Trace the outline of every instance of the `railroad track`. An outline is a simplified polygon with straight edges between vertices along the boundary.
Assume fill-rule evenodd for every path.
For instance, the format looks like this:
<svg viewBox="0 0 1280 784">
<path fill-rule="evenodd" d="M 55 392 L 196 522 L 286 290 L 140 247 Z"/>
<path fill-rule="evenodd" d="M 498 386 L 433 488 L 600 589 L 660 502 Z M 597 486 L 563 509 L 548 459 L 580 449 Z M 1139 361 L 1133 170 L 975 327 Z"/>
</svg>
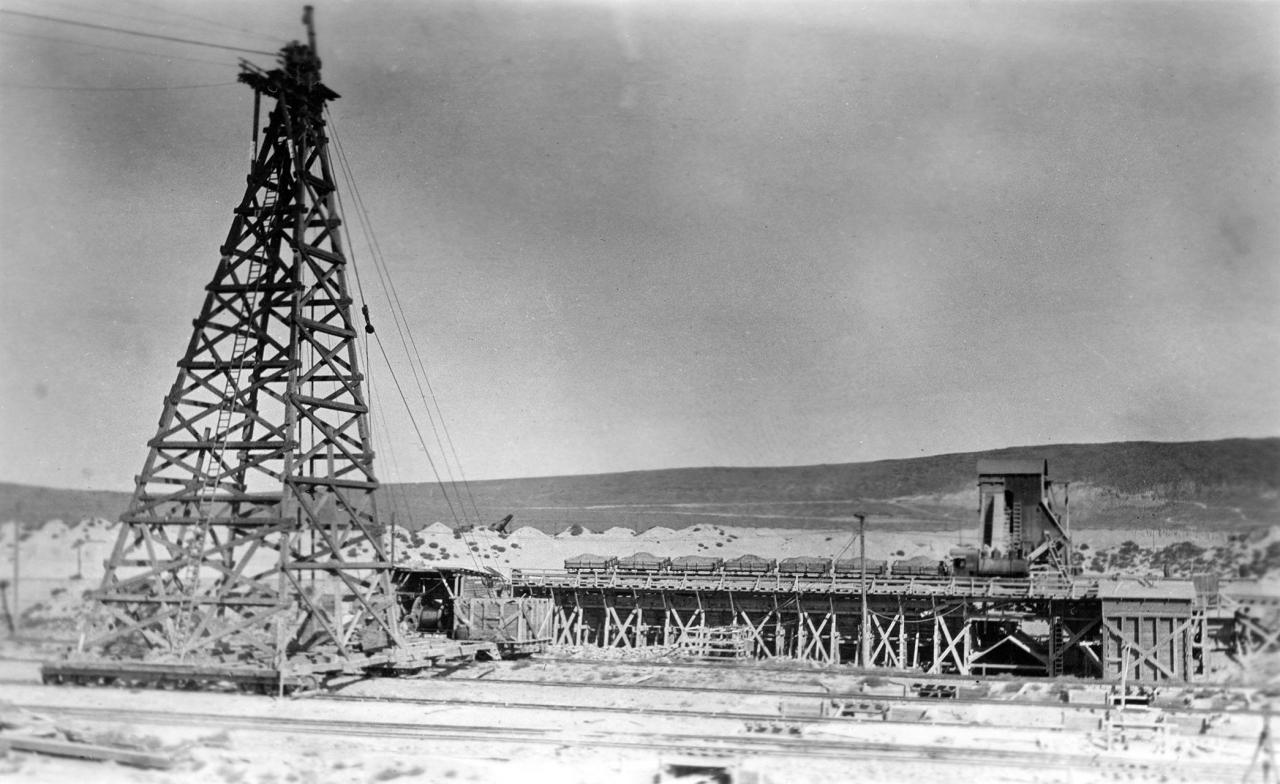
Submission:
<svg viewBox="0 0 1280 784">
<path fill-rule="evenodd" d="M 1004 707 L 1040 708 L 1077 712 L 1103 709 L 1107 706 L 1074 703 L 1019 701 L 1006 699 L 961 697 L 944 699 L 908 694 L 900 695 L 884 695 L 861 692 L 834 692 L 811 690 L 714 687 L 672 684 L 591 682 L 550 680 L 530 680 L 486 677 L 482 679 L 464 679 L 449 682 L 519 686 L 568 690 L 598 689 L 632 691 L 651 691 L 688 694 L 719 694 L 735 696 L 786 699 L 811 699 L 856 702 L 874 702 L 912 707 L 929 706 L 974 705 Z M 1187 707 L 1167 708 L 1157 708 L 1170 715 L 1205 716 L 1221 714 L 1223 710 Z M 1234 715 L 1262 716 L 1265 712 L 1262 708 L 1242 708 L 1229 711 Z M 411 698 L 380 698 L 394 700 Z M 330 696 L 344 696 L 339 693 Z"/>
<path fill-rule="evenodd" d="M 312 694 L 299 698 L 324 701 L 480 708 L 544 710 L 555 712 L 579 713 L 583 712 L 684 718 L 695 717 L 751 722 L 777 721 L 795 725 L 818 724 L 831 719 L 800 717 L 781 719 L 777 716 L 748 713 L 627 706 L 590 706 L 532 702 L 447 698 L 375 697 L 335 694 Z"/>
<path fill-rule="evenodd" d="M 800 673 L 809 674 L 898 678 L 910 677 L 914 680 L 973 683 L 978 682 L 1028 682 L 1035 679 L 1025 679 L 1007 675 L 971 676 L 917 672 L 904 673 L 898 670 L 858 670 L 847 664 L 831 666 L 814 666 L 806 662 L 803 670 L 796 669 L 794 660 L 781 658 L 777 659 L 716 660 L 683 661 L 676 659 L 597 659 L 541 654 L 527 661 L 526 666 L 536 666 L 543 663 L 589 667 L 634 667 L 639 668 L 659 666 L 665 669 L 673 669 L 703 671 L 710 669 L 757 672 L 774 672 L 793 675 Z"/>
<path fill-rule="evenodd" d="M 1132 760 L 1115 755 L 1036 752 L 1032 757 L 1022 750 L 891 743 L 850 739 L 828 740 L 810 736 L 740 735 L 704 735 L 696 737 L 666 733 L 631 733 L 553 730 L 540 727 L 477 725 L 441 727 L 402 722 L 281 718 L 230 714 L 55 706 L 18 702 L 20 707 L 55 716 L 136 724 L 202 726 L 292 734 L 331 735 L 337 737 L 390 737 L 484 745 L 485 749 L 477 757 L 507 759 L 493 744 L 604 748 L 729 757 L 771 756 L 793 759 L 939 763 L 1026 769 L 1030 761 L 1036 769 L 1138 771 L 1190 781 L 1235 782 L 1244 771 L 1243 765 L 1225 766 L 1218 762 Z"/>
<path fill-rule="evenodd" d="M 704 709 L 650 708 L 533 702 L 515 702 L 497 699 L 479 699 L 469 698 L 377 696 L 311 692 L 296 698 L 330 701 L 384 703 L 392 704 L 449 705 L 476 707 L 518 708 L 674 716 L 702 716 L 753 721 L 782 719 L 788 722 L 811 723 L 839 721 L 842 716 L 812 717 L 724 711 L 712 711 Z M 716 694 L 773 697 L 798 697 L 849 703 L 875 703 L 887 707 L 908 707 L 912 708 L 981 705 L 1005 707 L 1040 707 L 1057 711 L 1085 712 L 1102 709 L 1102 706 L 1014 703 L 991 700 L 940 700 L 921 698 L 882 697 L 855 693 L 846 695 L 793 692 L 769 692 L 732 689 L 701 689 L 703 693 Z M 607 689 L 616 687 L 569 683 L 528 683 L 516 681 L 493 681 L 493 683 L 544 686 L 558 690 L 595 687 Z M 652 687 L 653 690 L 687 694 L 689 690 L 678 687 Z M 947 724 L 952 722 L 931 720 L 932 724 Z M 997 727 L 1006 725 L 992 724 L 987 726 Z M 967 725 L 973 722 L 959 722 Z M 920 722 L 900 722 L 916 724 Z"/>
<path fill-rule="evenodd" d="M 970 705 L 998 707 L 1042 708 L 1065 712 L 1086 712 L 1105 708 L 1101 705 L 1020 701 L 1004 699 L 963 697 L 958 699 L 942 699 L 909 694 L 893 695 L 858 692 L 839 692 L 818 690 L 709 687 L 705 686 L 653 683 L 619 683 L 484 677 L 473 681 L 478 684 L 575 691 L 590 689 L 685 694 L 722 695 L 783 700 L 790 699 L 809 699 L 853 703 L 876 703 L 893 707 L 951 706 Z M 301 699 L 318 698 L 358 702 L 377 701 L 404 704 L 459 704 L 577 710 L 585 709 L 611 711 L 615 709 L 596 706 L 556 705 L 552 703 L 515 703 L 499 700 L 478 700 L 460 701 L 447 698 L 424 698 L 384 696 L 349 695 L 338 692 L 312 693 L 300 695 Z M 1201 717 L 1222 714 L 1223 709 L 1179 707 L 1159 709 L 1173 716 Z M 1232 715 L 1261 716 L 1266 712 L 1259 707 L 1229 710 Z M 0 684 L 32 684 L 32 679 L 0 677 Z M 718 713 L 714 715 L 757 719 L 762 718 L 761 714 Z M 472 679 L 449 680 L 447 676 L 440 679 L 455 684 L 470 683 Z M 671 709 L 663 713 L 691 715 L 698 711 L 682 711 Z M 627 708 L 618 708 L 616 712 L 628 712 Z M 913 676 L 899 680 L 917 680 Z M 10 661 L 41 661 L 11 659 Z"/>
<path fill-rule="evenodd" d="M 992 684 L 1043 684 L 1048 681 L 1042 676 L 1019 677 L 1012 675 L 962 675 L 954 673 L 936 673 L 883 669 L 860 670 L 850 665 L 796 667 L 794 660 L 780 659 L 759 659 L 716 661 L 697 661 L 626 659 L 586 659 L 569 656 L 556 656 L 541 654 L 535 658 L 519 662 L 501 662 L 519 669 L 538 669 L 538 665 L 546 663 L 591 668 L 626 668 L 651 671 L 655 668 L 695 672 L 726 670 L 734 672 L 759 674 L 776 673 L 782 676 L 831 676 L 878 679 L 897 682 L 932 683 L 973 687 Z M 1120 680 L 1082 679 L 1073 683 L 1082 688 L 1119 685 Z M 1193 684 L 1171 684 L 1168 688 L 1205 686 L 1219 691 L 1234 692 L 1244 690 L 1217 684 Z"/>
<path fill-rule="evenodd" d="M 899 695 L 805 689 L 734 688 L 647 682 L 636 683 L 592 682 L 556 680 L 530 680 L 515 678 L 449 679 L 449 673 L 435 678 L 452 683 L 470 683 L 575 691 L 593 689 L 684 694 L 723 695 L 784 700 L 789 699 L 810 699 L 840 701 L 850 703 L 876 703 L 896 707 L 949 706 L 969 705 L 999 707 L 1043 708 L 1066 712 L 1085 712 L 1105 708 L 1099 705 L 970 697 L 943 699 L 906 693 Z M 327 692 L 325 698 L 346 701 L 381 701 L 394 703 L 447 704 L 450 699 L 349 695 Z M 1159 709 L 1171 715 L 1202 718 L 1224 713 L 1222 709 L 1181 707 Z M 948 676 L 919 677 L 913 673 L 906 676 L 897 673 L 895 681 L 923 682 L 945 680 Z M 1227 710 L 1233 715 L 1262 716 L 1265 712 L 1260 706 Z M 598 706 L 557 706 L 547 703 L 521 703 L 522 707 L 581 709 L 589 708 L 595 710 Z M 469 703 L 479 706 L 516 705 L 509 702 L 497 700 L 482 701 L 474 700 Z M 0 677 L 0 684 L 29 684 L 29 679 Z M 950 676 L 951 683 L 980 683 L 984 682 Z M 719 715 L 761 718 L 760 714 L 740 714 L 720 713 Z M 559 663 L 584 664 L 579 659 L 554 660 Z M 41 659 L 9 659 L 8 661 L 38 663 Z M 301 698 L 313 698 L 321 695 L 307 693 Z M 685 666 L 695 670 L 702 665 L 690 664 Z M 697 712 L 671 710 L 672 714 Z M 644 669 L 646 665 L 636 664 L 636 669 Z M 1025 681 L 1009 680 L 1014 684 Z M 663 670 L 670 665 L 663 663 Z"/>
</svg>

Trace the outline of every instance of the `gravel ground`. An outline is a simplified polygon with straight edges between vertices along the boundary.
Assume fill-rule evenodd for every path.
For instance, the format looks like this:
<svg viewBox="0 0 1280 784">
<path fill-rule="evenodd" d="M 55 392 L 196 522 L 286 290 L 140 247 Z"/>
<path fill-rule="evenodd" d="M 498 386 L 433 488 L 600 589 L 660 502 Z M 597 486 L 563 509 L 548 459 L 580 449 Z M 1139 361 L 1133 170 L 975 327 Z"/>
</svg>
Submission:
<svg viewBox="0 0 1280 784">
<path fill-rule="evenodd" d="M 621 690 L 604 683 L 581 690 L 551 689 L 537 680 L 583 678 L 583 667 L 570 663 L 501 664 L 470 668 L 452 676 L 352 682 L 337 690 L 341 695 L 459 701 L 455 704 L 328 700 L 322 696 L 288 699 L 233 694 L 41 686 L 34 662 L 0 661 L 0 715 L 13 732 L 69 732 L 85 737 L 103 737 L 172 755 L 177 767 L 166 772 L 12 752 L 0 762 L 0 778 L 17 782 L 356 782 L 617 782 L 652 782 L 665 764 L 687 757 L 685 753 L 610 749 L 603 742 L 646 732 L 698 738 L 800 732 L 799 738 L 814 743 L 890 743 L 932 750 L 904 760 L 857 759 L 855 776 L 848 760 L 797 759 L 779 756 L 702 757 L 703 761 L 735 768 L 738 781 L 779 782 L 907 781 L 925 776 L 941 780 L 958 775 L 995 782 L 1199 781 L 1199 763 L 1210 763 L 1238 782 L 1257 739 L 1242 720 L 1207 735 L 1175 731 L 1165 745 L 1137 737 L 1105 754 L 1095 719 L 1066 722 L 1064 710 L 1051 704 L 927 705 L 894 721 L 832 720 L 793 726 L 779 714 L 779 700 L 763 695 L 747 699 L 693 692 L 649 691 L 644 685 L 672 681 L 740 688 L 811 689 L 815 695 L 854 684 L 855 676 L 752 671 L 673 671 L 660 665 L 622 664 L 613 670 L 594 668 L 598 678 L 641 687 Z M 362 726 L 388 722 L 423 731 L 463 732 L 447 740 L 381 735 L 311 734 L 290 726 L 263 728 L 253 722 L 280 721 L 356 721 Z M 929 757 L 965 748 L 1025 752 L 1026 764 L 948 763 Z M 531 728 L 557 741 L 549 744 L 498 741 L 467 727 Z M 158 712 L 141 720 L 134 716 L 66 717 L 61 709 Z M 1081 755 L 1073 767 L 1046 766 L 1042 759 L 1051 754 Z M 688 710 L 688 715 L 659 715 L 599 710 L 605 708 Z M 724 710 L 760 714 L 756 721 L 712 715 Z M 531 703 L 575 705 L 574 711 L 520 706 Z M 1112 761 L 1104 768 L 1088 762 L 1099 755 Z M 485 677 L 529 683 L 485 683 Z M 475 699 L 508 705 L 461 704 Z"/>
</svg>

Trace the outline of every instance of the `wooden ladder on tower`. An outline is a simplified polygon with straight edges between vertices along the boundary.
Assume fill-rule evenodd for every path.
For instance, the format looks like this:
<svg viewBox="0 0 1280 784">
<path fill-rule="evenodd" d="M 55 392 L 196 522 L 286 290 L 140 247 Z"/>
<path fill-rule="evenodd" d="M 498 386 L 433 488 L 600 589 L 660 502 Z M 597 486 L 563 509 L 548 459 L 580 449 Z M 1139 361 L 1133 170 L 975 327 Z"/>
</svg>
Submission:
<svg viewBox="0 0 1280 784">
<path fill-rule="evenodd" d="M 1022 552 L 1022 507 L 1021 503 L 1015 503 L 1010 506 L 1009 539 L 1009 548 L 1010 554 Z"/>
<path fill-rule="evenodd" d="M 191 611 L 199 594 L 199 580 L 215 502 L 225 461 L 224 456 L 230 436 L 229 429 L 240 394 L 241 377 L 246 366 L 249 337 L 253 331 L 252 317 L 259 289 L 262 264 L 256 256 L 250 259 L 245 280 L 244 303 L 245 325 L 236 330 L 230 357 L 236 363 L 228 369 L 215 426 L 211 434 L 206 428 L 204 441 L 213 443 L 209 461 L 204 465 L 203 482 L 197 494 L 197 529 L 187 549 L 189 566 L 185 581 L 185 605 L 179 619 L 184 635 L 190 632 Z M 275 191 L 268 191 L 261 206 L 264 213 L 275 206 Z M 192 640 L 186 640 L 183 645 L 184 650 L 188 649 Z"/>
<path fill-rule="evenodd" d="M 1049 677 L 1057 677 L 1063 673 L 1063 647 L 1065 639 L 1063 619 L 1055 613 L 1050 620 L 1049 635 L 1047 650 L 1048 654 L 1047 671 Z"/>
</svg>

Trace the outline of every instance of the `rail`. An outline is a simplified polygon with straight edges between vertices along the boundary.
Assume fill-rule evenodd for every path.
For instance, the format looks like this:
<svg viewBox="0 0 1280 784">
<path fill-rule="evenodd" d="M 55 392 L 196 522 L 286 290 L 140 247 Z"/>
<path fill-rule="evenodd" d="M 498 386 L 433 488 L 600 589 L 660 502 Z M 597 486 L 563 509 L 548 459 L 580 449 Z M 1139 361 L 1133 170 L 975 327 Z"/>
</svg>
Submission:
<svg viewBox="0 0 1280 784">
<path fill-rule="evenodd" d="M 517 569 L 512 572 L 511 584 L 518 589 L 556 589 L 693 590 L 759 593 L 815 593 L 841 595 L 859 595 L 862 589 L 861 579 L 838 576 L 695 574 L 664 572 L 640 573 Z M 866 586 L 867 595 L 966 597 L 1012 599 L 1027 598 L 1080 599 L 1097 598 L 1097 581 L 1089 578 L 1070 580 L 1054 575 L 1035 576 L 1024 578 L 888 575 L 867 577 Z"/>
</svg>

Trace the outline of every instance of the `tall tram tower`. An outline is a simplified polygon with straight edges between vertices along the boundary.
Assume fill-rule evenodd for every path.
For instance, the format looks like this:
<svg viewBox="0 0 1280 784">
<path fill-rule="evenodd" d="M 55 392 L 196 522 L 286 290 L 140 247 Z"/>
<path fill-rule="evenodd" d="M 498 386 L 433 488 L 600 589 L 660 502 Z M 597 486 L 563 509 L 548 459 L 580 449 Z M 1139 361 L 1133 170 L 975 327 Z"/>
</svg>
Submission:
<svg viewBox="0 0 1280 784">
<path fill-rule="evenodd" d="M 243 63 L 239 80 L 254 90 L 254 159 L 218 263 L 162 413 L 96 599 L 101 612 L 83 640 L 82 649 L 149 661 L 236 660 L 280 669 L 289 661 L 343 661 L 400 644 L 391 598 L 391 567 L 375 503 L 376 480 L 349 288 L 324 116 L 325 103 L 339 96 L 321 83 L 310 7 L 303 17 L 308 41 L 284 46 L 272 71 Z M 271 106 L 264 129 L 258 117 L 263 106 Z"/>
</svg>

